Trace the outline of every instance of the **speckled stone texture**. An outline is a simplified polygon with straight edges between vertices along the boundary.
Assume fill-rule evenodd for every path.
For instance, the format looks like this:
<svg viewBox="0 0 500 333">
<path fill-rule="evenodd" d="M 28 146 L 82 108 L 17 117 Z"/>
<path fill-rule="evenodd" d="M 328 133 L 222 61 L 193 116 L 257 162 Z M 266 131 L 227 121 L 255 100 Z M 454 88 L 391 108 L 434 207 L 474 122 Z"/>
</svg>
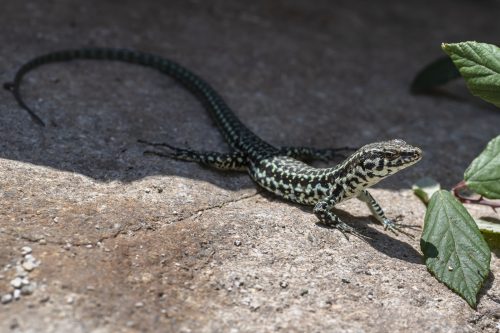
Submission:
<svg viewBox="0 0 500 333">
<path fill-rule="evenodd" d="M 171 80 L 152 70 L 126 64 L 81 61 L 46 66 L 28 75 L 22 87 L 23 95 L 49 125 L 44 129 L 33 124 L 7 91 L 0 90 L 0 295 L 9 291 L 14 267 L 24 246 L 30 246 L 40 265 L 29 274 L 36 287 L 32 294 L 0 306 L 0 332 L 498 332 L 500 316 L 499 258 L 493 254 L 492 273 L 481 294 L 477 311 L 433 278 L 422 263 L 419 245 L 420 229 L 413 229 L 416 239 L 389 234 L 369 216 L 368 208 L 354 199 L 339 206 L 342 218 L 370 239 L 345 238 L 337 231 L 319 226 L 310 209 L 287 203 L 260 191 L 245 174 L 217 172 L 194 164 L 147 156 L 136 139 L 167 142 L 179 146 L 226 152 L 227 146 L 198 102 Z M 401 215 L 405 224 L 421 227 L 426 209 L 409 189 L 422 176 L 432 176 L 448 188 L 460 180 L 464 169 L 491 138 L 499 134 L 500 111 L 470 96 L 461 81 L 447 87 L 448 95 L 413 96 L 407 90 L 417 69 L 441 54 L 439 43 L 468 40 L 499 42 L 498 1 L 387 1 L 381 2 L 327 1 L 62 1 L 3 1 L 0 16 L 0 82 L 10 81 L 20 64 L 47 51 L 86 46 L 126 47 L 156 53 L 176 60 L 205 78 L 225 97 L 243 122 L 263 138 L 276 145 L 353 146 L 398 137 L 423 148 L 426 157 L 418 164 L 381 183 L 372 192 L 392 218 Z M 475 216 L 496 214 L 487 209 L 473 207 Z"/>
</svg>

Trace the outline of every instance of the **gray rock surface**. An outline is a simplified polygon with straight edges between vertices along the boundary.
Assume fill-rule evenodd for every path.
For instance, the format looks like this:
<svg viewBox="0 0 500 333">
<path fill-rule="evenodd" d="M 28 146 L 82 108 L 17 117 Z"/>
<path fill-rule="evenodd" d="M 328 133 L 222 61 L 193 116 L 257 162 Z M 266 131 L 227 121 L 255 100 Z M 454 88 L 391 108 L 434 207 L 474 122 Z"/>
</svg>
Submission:
<svg viewBox="0 0 500 333">
<path fill-rule="evenodd" d="M 22 88 L 26 99 L 49 125 L 43 129 L 33 124 L 7 91 L 0 91 L 0 270 L 0 296 L 8 293 L 22 246 L 29 246 L 41 264 L 29 274 L 33 293 L 0 306 L 0 332 L 498 332 L 500 288 L 495 278 L 500 272 L 499 257 L 492 255 L 492 272 L 475 311 L 428 273 L 421 261 L 417 228 L 414 239 L 388 234 L 370 218 L 367 207 L 354 200 L 340 205 L 344 220 L 370 238 L 346 240 L 339 232 L 319 226 L 310 211 L 260 192 L 245 174 L 225 174 L 192 164 L 142 155 L 145 147 L 135 142 L 138 138 L 200 149 L 222 151 L 228 149 L 206 113 L 191 95 L 159 73 L 129 64 L 81 62 L 45 66 L 27 76 Z M 413 96 L 407 91 L 413 75 L 425 64 L 441 54 L 440 42 L 476 39 L 495 43 L 500 35 L 497 1 L 394 1 L 357 3 L 350 1 L 197 1 L 3 1 L 0 16 L 0 82 L 10 81 L 21 63 L 48 51 L 85 46 L 127 47 L 155 53 L 177 60 L 206 79 L 224 96 L 247 126 L 275 145 L 354 146 L 390 138 L 401 138 L 424 149 L 426 157 L 417 165 L 380 184 L 372 192 L 392 218 L 402 214 L 405 224 L 421 227 L 426 209 L 409 190 L 415 180 L 429 175 L 448 187 L 461 180 L 463 170 L 500 128 L 500 112 L 469 95 L 461 82 L 448 86 L 449 95 Z M 490 210 L 474 207 L 474 215 L 491 214 Z"/>
</svg>

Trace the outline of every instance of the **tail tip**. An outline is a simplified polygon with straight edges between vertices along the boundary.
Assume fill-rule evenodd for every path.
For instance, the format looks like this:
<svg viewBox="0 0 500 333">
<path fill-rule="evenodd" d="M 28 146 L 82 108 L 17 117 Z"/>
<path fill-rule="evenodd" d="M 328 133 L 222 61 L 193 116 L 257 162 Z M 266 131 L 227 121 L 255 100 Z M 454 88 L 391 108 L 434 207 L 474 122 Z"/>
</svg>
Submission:
<svg viewBox="0 0 500 333">
<path fill-rule="evenodd" d="M 3 87 L 5 90 L 12 91 L 14 90 L 14 83 L 12 82 L 7 82 L 3 84 Z"/>
</svg>

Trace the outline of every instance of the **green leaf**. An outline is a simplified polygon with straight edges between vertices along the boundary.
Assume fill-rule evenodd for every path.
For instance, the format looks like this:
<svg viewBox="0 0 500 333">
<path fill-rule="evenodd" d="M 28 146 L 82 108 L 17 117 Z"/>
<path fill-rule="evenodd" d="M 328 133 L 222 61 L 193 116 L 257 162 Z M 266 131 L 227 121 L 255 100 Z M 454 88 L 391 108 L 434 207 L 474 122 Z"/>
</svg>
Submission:
<svg viewBox="0 0 500 333">
<path fill-rule="evenodd" d="M 420 244 L 424 255 L 426 266 L 436 278 L 464 298 L 470 306 L 475 308 L 477 303 L 477 294 L 489 273 L 491 254 L 487 245 L 473 219 L 461 203 L 448 191 L 441 190 L 433 194 L 426 213 L 423 233 Z"/>
<path fill-rule="evenodd" d="M 491 199 L 500 199 L 500 135 L 490 141 L 483 152 L 476 158 L 473 161 L 464 174 L 464 178 L 468 187 L 484 197 Z"/>
<path fill-rule="evenodd" d="M 429 177 L 420 178 L 416 183 L 412 185 L 412 189 L 417 196 L 421 199 L 423 203 L 427 205 L 429 203 L 430 199 L 434 193 L 440 190 L 441 188 L 439 183 L 433 179 Z"/>
<path fill-rule="evenodd" d="M 471 93 L 499 107 L 500 107 L 500 48 L 492 44 L 480 43 L 471 41 L 458 43 L 448 44 L 443 43 L 442 48 L 450 57 L 464 78 Z"/>
<path fill-rule="evenodd" d="M 423 92 L 435 87 L 436 86 L 442 85 L 452 80 L 460 77 L 460 73 L 456 67 L 453 62 L 447 55 L 436 60 L 429 64 L 420 71 L 414 79 L 411 85 L 411 91 L 415 93 Z"/>
</svg>

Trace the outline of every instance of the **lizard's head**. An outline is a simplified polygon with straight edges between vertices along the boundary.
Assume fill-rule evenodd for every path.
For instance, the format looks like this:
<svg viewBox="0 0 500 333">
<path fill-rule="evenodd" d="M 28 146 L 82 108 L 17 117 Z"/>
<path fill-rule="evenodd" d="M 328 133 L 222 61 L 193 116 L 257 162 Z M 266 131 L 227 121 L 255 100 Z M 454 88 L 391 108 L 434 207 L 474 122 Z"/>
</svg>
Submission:
<svg viewBox="0 0 500 333">
<path fill-rule="evenodd" d="M 355 154 L 358 155 L 359 161 L 364 171 L 372 181 L 377 182 L 383 178 L 384 178 L 418 162 L 422 157 L 422 151 L 420 148 L 412 146 L 401 140 L 397 139 L 395 140 L 385 141 L 366 145 L 359 149 Z"/>
</svg>

